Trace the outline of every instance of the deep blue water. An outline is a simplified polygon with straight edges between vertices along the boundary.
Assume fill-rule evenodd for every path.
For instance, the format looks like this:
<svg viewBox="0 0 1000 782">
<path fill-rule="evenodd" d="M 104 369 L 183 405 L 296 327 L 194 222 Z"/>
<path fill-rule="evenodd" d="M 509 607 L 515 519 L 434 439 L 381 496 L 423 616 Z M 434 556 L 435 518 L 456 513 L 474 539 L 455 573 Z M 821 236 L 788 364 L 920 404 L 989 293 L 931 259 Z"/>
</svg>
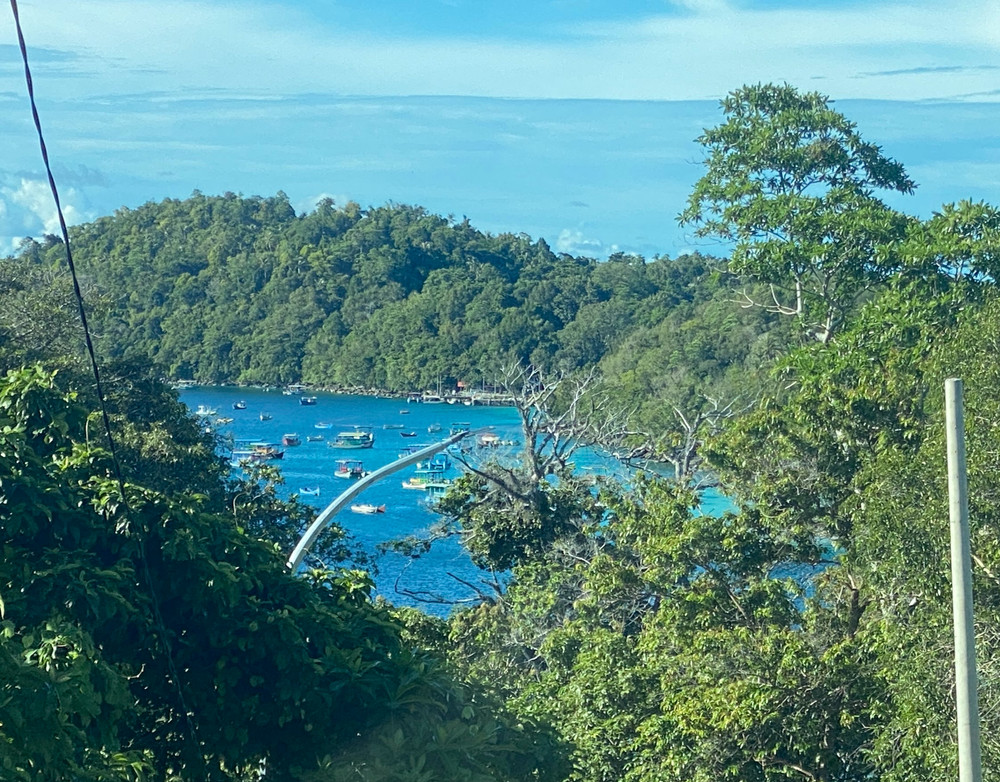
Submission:
<svg viewBox="0 0 1000 782">
<path fill-rule="evenodd" d="M 280 443 L 284 434 L 295 433 L 303 440 L 300 446 L 284 447 L 285 457 L 272 463 L 280 467 L 286 482 L 279 492 L 285 497 L 304 488 L 320 488 L 319 496 L 300 495 L 300 500 L 321 510 L 349 486 L 347 481 L 333 476 L 339 458 L 361 459 L 368 471 L 394 461 L 404 446 L 431 443 L 444 438 L 453 422 L 468 423 L 472 428 L 491 427 L 502 440 L 520 441 L 519 422 L 514 408 L 417 403 L 396 399 L 309 392 L 317 398 L 314 406 L 301 405 L 298 396 L 285 395 L 279 390 L 215 387 L 197 387 L 180 391 L 181 398 L 193 412 L 200 406 L 216 409 L 218 417 L 232 417 L 232 423 L 216 427 L 219 433 L 238 439 Z M 473 592 L 449 574 L 474 584 L 491 577 L 477 568 L 455 538 L 436 542 L 430 551 L 414 561 L 392 551 L 379 557 L 376 593 L 398 605 L 411 605 L 436 615 L 447 615 L 450 605 L 422 601 L 396 591 L 395 584 L 410 592 L 438 595 L 452 601 L 475 597 Z M 387 506 L 384 513 L 365 516 L 343 509 L 335 519 L 367 552 L 374 554 L 378 543 L 424 532 L 440 518 L 429 506 L 424 492 L 402 489 L 402 481 L 414 474 L 414 468 L 406 468 L 366 488 L 354 501 Z M 372 449 L 346 450 L 330 448 L 327 443 L 340 431 L 352 429 L 356 425 L 372 427 L 376 438 Z M 591 451 L 579 453 L 578 468 L 628 480 L 619 462 Z M 702 511 L 711 512 L 725 508 L 726 500 L 710 493 L 703 499 Z M 233 402 L 246 401 L 246 410 L 232 409 Z M 308 442 L 307 435 L 324 435 L 324 441 Z M 439 425 L 442 431 L 429 434 L 428 426 Z M 416 432 L 416 437 L 403 437 L 400 432 Z M 271 416 L 270 420 L 260 421 L 261 412 Z M 453 467 L 448 476 L 455 477 L 460 473 Z M 331 428 L 316 428 L 316 424 L 331 424 Z"/>
</svg>

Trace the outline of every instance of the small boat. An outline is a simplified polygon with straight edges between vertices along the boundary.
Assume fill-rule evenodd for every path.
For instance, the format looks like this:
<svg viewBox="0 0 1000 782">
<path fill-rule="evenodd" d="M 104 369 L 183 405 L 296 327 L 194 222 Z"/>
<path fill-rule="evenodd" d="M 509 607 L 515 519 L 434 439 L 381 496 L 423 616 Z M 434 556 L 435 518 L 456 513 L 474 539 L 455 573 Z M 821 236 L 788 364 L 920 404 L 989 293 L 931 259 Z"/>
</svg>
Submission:
<svg viewBox="0 0 1000 782">
<path fill-rule="evenodd" d="M 345 431 L 341 432 L 336 436 L 335 440 L 329 443 L 330 447 L 342 449 L 361 449 L 372 448 L 374 444 L 374 436 L 371 431 L 359 427 L 353 431 Z"/>
<path fill-rule="evenodd" d="M 359 479 L 367 475 L 367 471 L 365 470 L 362 462 L 358 460 L 339 460 L 337 468 L 334 473 L 335 477 L 347 479 Z"/>
<path fill-rule="evenodd" d="M 317 442 L 322 441 L 325 439 L 323 435 L 307 435 L 306 439 L 308 443 L 309 442 Z"/>
<path fill-rule="evenodd" d="M 204 405 L 199 405 L 194 414 L 200 417 L 212 417 L 217 415 L 217 409 L 208 407 Z"/>
<path fill-rule="evenodd" d="M 314 428 L 319 429 L 329 429 L 333 427 L 333 424 L 328 422 L 319 422 L 314 424 Z"/>
<path fill-rule="evenodd" d="M 365 503 L 358 503 L 350 506 L 351 511 L 360 514 L 368 514 L 385 513 L 385 504 L 377 505 Z"/>
<path fill-rule="evenodd" d="M 283 459 L 284 452 L 275 446 L 268 444 L 254 444 L 248 451 L 239 454 L 254 461 L 261 461 Z"/>
<path fill-rule="evenodd" d="M 401 424 L 384 424 L 382 428 L 386 430 L 397 429 L 403 429 L 405 425 Z"/>
<path fill-rule="evenodd" d="M 407 415 L 411 412 L 407 409 L 401 409 L 399 412 L 400 415 Z"/>
<path fill-rule="evenodd" d="M 242 400 L 233 403 L 231 407 L 235 410 L 243 410 L 247 409 L 247 403 Z"/>
<path fill-rule="evenodd" d="M 414 431 L 401 431 L 400 434 L 403 437 L 414 437 L 416 436 L 416 432 Z"/>
<path fill-rule="evenodd" d="M 449 431 L 450 435 L 453 435 L 465 432 L 469 432 L 471 428 L 471 424 L 467 422 L 455 422 L 452 423 Z"/>
<path fill-rule="evenodd" d="M 450 466 L 450 461 L 446 453 L 438 453 L 429 459 L 417 462 L 416 469 L 416 474 L 427 474 L 442 475 Z"/>
<path fill-rule="evenodd" d="M 419 490 L 434 494 L 443 494 L 453 484 L 453 480 L 441 477 L 437 475 L 422 477 L 412 477 L 406 480 L 402 481 L 402 488 L 406 489 Z"/>
<path fill-rule="evenodd" d="M 263 422 L 263 421 L 267 421 L 272 419 L 272 415 L 271 414 L 263 412 L 259 414 L 259 420 Z"/>
<path fill-rule="evenodd" d="M 315 496 L 319 496 L 320 492 L 320 487 L 314 487 L 312 488 L 300 488 L 299 493 L 301 495 Z"/>
<path fill-rule="evenodd" d="M 302 395 L 306 387 L 300 384 L 291 384 L 284 389 L 282 393 L 285 395 Z"/>
<path fill-rule="evenodd" d="M 433 423 L 427 427 L 428 433 L 436 433 L 442 431 L 442 426 L 438 423 Z"/>
<path fill-rule="evenodd" d="M 317 397 L 313 396 L 302 396 L 299 400 L 299 404 L 305 406 L 311 406 L 316 405 L 317 401 Z"/>
<path fill-rule="evenodd" d="M 485 433 L 477 436 L 477 444 L 481 447 L 496 447 L 502 444 L 502 442 L 498 435 L 491 433 Z"/>
<path fill-rule="evenodd" d="M 301 444 L 301 439 L 297 434 L 293 433 L 287 433 L 282 436 L 282 444 L 286 446 L 297 446 Z"/>
</svg>

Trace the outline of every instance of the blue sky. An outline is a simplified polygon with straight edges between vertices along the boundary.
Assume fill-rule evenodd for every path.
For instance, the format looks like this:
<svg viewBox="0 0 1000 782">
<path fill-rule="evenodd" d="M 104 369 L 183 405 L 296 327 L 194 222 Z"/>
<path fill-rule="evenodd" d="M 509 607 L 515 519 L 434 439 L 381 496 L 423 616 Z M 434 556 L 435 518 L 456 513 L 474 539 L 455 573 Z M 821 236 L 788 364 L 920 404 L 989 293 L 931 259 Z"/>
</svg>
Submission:
<svg viewBox="0 0 1000 782">
<path fill-rule="evenodd" d="M 615 249 L 652 255 L 722 249 L 693 239 L 674 220 L 700 171 L 701 151 L 693 139 L 719 121 L 718 99 L 746 82 L 779 81 L 828 94 L 865 135 L 903 163 L 919 186 L 916 194 L 893 204 L 924 217 L 943 203 L 968 198 L 995 201 L 1000 165 L 1000 6 L 990 0 L 890 2 L 734 2 L 730 0 L 534 0 L 367 0 L 257 2 L 157 0 L 21 0 L 20 7 L 48 148 L 71 223 L 163 198 L 230 191 L 266 197 L 282 189 L 301 212 L 325 196 L 369 206 L 390 202 L 418 204 L 492 232 L 524 232 L 566 252 L 604 257 Z M 56 229 L 33 132 L 10 11 L 0 14 L 0 251 L 7 252 L 23 237 Z"/>
</svg>

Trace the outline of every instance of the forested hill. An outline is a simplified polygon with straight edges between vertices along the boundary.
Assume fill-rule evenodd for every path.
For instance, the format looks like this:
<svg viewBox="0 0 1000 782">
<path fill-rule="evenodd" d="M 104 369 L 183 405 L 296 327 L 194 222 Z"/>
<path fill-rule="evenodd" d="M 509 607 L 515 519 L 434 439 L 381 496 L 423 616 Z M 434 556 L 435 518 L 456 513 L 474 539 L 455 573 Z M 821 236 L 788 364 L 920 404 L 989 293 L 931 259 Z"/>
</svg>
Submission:
<svg viewBox="0 0 1000 782">
<path fill-rule="evenodd" d="M 615 359 L 616 371 L 629 372 L 638 362 L 635 345 L 662 351 L 656 363 L 664 372 L 679 361 L 706 374 L 744 360 L 770 324 L 760 312 L 743 315 L 727 301 L 733 298 L 719 261 L 695 255 L 674 259 L 615 255 L 605 262 L 554 253 L 546 243 L 520 234 L 488 235 L 463 222 L 431 214 L 419 207 L 391 205 L 370 209 L 324 201 L 308 214 L 297 215 L 282 192 L 273 197 L 207 196 L 196 192 L 189 199 L 147 203 L 72 229 L 73 253 L 92 293 L 90 298 L 105 354 L 150 358 L 174 377 L 207 382 L 264 383 L 304 382 L 332 386 L 412 390 L 455 381 L 490 381 L 499 363 L 516 358 L 547 371 L 571 370 L 609 358 L 631 337 L 626 357 Z M 670 319 L 686 321 L 713 302 L 727 328 L 709 328 L 695 340 L 698 355 L 690 356 L 691 338 L 677 340 L 681 323 L 672 323 L 669 336 L 655 334 Z M 60 241 L 48 236 L 43 242 L 25 241 L 17 260 L 54 268 L 64 260 Z"/>
</svg>

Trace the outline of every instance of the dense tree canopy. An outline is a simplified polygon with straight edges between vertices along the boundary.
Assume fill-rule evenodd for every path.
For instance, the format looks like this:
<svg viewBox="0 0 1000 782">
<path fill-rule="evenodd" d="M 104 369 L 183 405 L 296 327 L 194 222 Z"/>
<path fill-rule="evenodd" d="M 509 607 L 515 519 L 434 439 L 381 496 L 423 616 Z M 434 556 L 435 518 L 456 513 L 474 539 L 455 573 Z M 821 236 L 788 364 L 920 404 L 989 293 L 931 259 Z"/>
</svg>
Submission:
<svg viewBox="0 0 1000 782">
<path fill-rule="evenodd" d="M 550 372 L 586 368 L 617 351 L 631 334 L 656 327 L 682 304 L 687 316 L 713 298 L 720 302 L 735 295 L 736 279 L 712 274 L 713 262 L 697 255 L 674 260 L 615 255 L 605 262 L 553 253 L 546 243 L 520 235 L 486 235 L 467 224 L 432 215 L 420 208 L 395 205 L 363 210 L 351 202 L 341 208 L 326 200 L 310 213 L 296 216 L 283 195 L 268 198 L 210 197 L 197 193 L 187 200 L 146 204 L 72 229 L 73 252 L 88 284 L 103 354 L 157 362 L 171 377 L 213 382 L 276 384 L 302 381 L 327 386 L 412 391 L 463 381 L 470 386 L 493 383 L 499 367 L 512 358 Z M 0 265 L 0 298 L 7 284 L 12 297 L 20 290 L 24 273 L 53 276 L 61 260 L 60 243 L 26 241 L 17 258 Z M 24 306 L 12 308 L 9 329 L 39 328 L 25 318 L 13 319 Z M 758 318 L 751 327 L 765 332 L 773 324 Z M 710 361 L 740 361 L 735 356 L 713 356 Z M 59 331 L 48 331 L 47 340 L 59 339 Z"/>
</svg>

